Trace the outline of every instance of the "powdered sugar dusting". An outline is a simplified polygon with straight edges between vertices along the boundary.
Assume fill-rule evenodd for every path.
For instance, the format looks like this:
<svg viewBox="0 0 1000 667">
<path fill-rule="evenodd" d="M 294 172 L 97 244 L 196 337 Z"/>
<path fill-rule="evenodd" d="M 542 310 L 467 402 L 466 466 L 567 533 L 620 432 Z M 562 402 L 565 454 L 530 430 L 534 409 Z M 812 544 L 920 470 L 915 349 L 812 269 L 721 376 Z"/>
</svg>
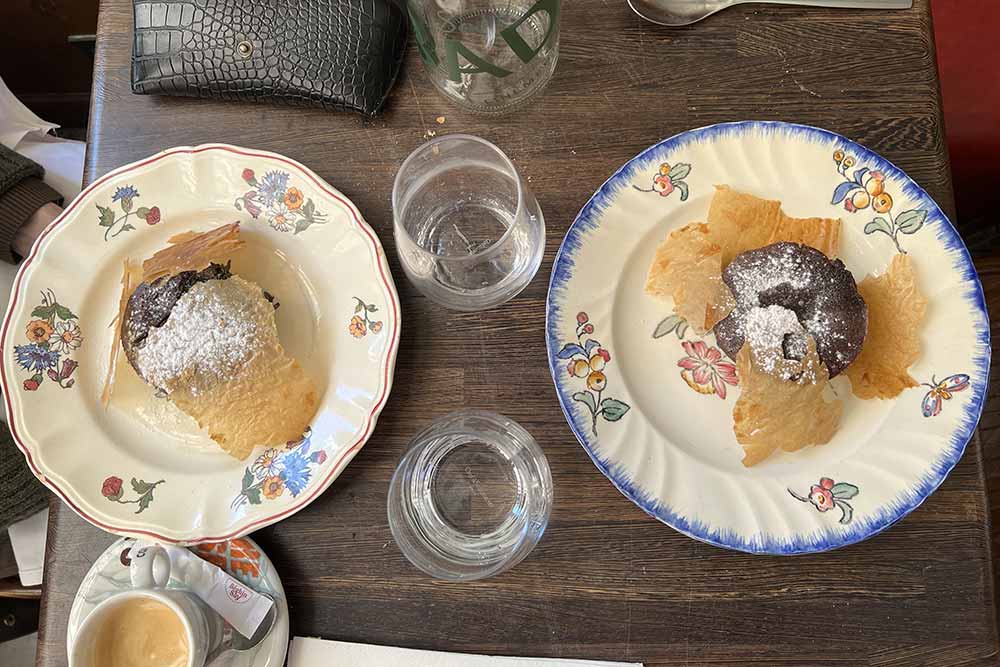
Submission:
<svg viewBox="0 0 1000 667">
<path fill-rule="evenodd" d="M 136 363 L 141 374 L 149 384 L 170 392 L 182 383 L 196 394 L 237 377 L 245 365 L 260 351 L 279 344 L 273 307 L 265 298 L 260 287 L 237 276 L 224 280 L 211 280 L 196 284 L 176 302 L 169 317 L 162 326 L 151 329 L 144 345 L 136 353 Z"/>
<path fill-rule="evenodd" d="M 761 370 L 787 380 L 798 374 L 797 369 L 793 372 L 787 363 L 786 347 L 790 348 L 793 355 L 801 351 L 800 360 L 809 350 L 804 330 L 795 313 L 789 309 L 776 305 L 764 307 L 755 307 L 746 312 L 744 319 L 744 332 L 755 361 Z M 786 340 L 791 342 L 787 347 Z"/>
</svg>

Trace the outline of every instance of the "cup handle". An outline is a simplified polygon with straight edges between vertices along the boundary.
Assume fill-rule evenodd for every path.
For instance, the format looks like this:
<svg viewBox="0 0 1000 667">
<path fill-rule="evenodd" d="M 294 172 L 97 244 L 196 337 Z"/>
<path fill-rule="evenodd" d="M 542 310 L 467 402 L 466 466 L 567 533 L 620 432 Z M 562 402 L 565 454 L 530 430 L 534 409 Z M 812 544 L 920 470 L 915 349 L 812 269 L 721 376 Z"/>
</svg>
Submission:
<svg viewBox="0 0 1000 667">
<path fill-rule="evenodd" d="M 131 552 L 130 575 L 133 588 L 165 588 L 170 578 L 171 563 L 167 553 L 161 546 L 151 545 L 136 549 Z"/>
</svg>

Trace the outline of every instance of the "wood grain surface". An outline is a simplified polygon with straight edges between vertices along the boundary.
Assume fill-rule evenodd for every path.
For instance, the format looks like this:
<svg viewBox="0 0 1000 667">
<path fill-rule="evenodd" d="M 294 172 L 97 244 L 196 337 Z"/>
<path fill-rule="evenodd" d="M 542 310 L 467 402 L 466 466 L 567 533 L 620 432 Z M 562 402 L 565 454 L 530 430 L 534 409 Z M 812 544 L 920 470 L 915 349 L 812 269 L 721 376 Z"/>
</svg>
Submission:
<svg viewBox="0 0 1000 667">
<path fill-rule="evenodd" d="M 591 193 L 619 166 L 650 144 L 685 129 L 733 119 L 775 119 L 823 126 L 864 144 L 901 166 L 952 214 L 953 199 L 941 118 L 928 0 L 916 0 L 912 10 L 892 12 L 742 6 L 685 29 L 658 28 L 635 17 L 622 0 L 576 0 L 564 3 L 561 58 L 553 83 L 528 109 L 504 119 L 485 119 L 460 112 L 437 95 L 423 76 L 413 48 L 384 115 L 374 120 L 310 110 L 133 96 L 129 91 L 130 0 L 103 0 L 101 14 L 86 179 L 175 145 L 222 142 L 281 152 L 309 166 L 356 202 L 387 248 L 403 306 L 404 326 L 394 390 L 370 442 L 328 491 L 304 511 L 254 535 L 278 567 L 289 595 L 292 634 L 451 651 L 644 661 L 648 665 L 851 665 L 994 664 L 998 652 L 981 446 L 977 438 L 941 489 L 899 525 L 865 542 L 831 553 L 787 558 L 750 556 L 701 545 L 656 522 L 619 494 L 592 464 L 563 420 L 547 368 L 543 329 L 547 275 L 563 234 Z M 517 419 L 536 437 L 551 461 L 556 503 L 549 529 L 536 551 L 514 570 L 495 579 L 462 585 L 432 581 L 408 565 L 392 541 L 384 513 L 388 480 L 411 435 L 433 419 L 459 407 L 489 408 Z M 403 158 L 433 133 L 461 131 L 482 135 L 504 148 L 527 177 L 545 212 L 549 239 L 541 272 L 522 295 L 502 309 L 472 314 L 450 313 L 429 303 L 407 283 L 395 258 L 390 209 L 391 180 Z M 65 665 L 65 627 L 72 597 L 88 565 L 112 539 L 58 505 L 52 511 L 38 664 Z M 994 411 L 988 424 L 996 435 L 999 419 Z"/>
</svg>

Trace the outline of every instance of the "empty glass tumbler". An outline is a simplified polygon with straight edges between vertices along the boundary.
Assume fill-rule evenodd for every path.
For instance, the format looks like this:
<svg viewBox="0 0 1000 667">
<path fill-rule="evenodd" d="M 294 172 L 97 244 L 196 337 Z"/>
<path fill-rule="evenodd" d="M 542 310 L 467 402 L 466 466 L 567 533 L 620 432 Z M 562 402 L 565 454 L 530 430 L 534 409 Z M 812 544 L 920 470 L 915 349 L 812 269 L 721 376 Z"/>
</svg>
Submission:
<svg viewBox="0 0 1000 667">
<path fill-rule="evenodd" d="M 530 282 L 540 266 L 545 243 L 544 219 L 538 203 L 508 157 L 490 142 L 469 135 L 453 134 L 436 138 L 417 149 L 404 162 L 396 176 L 393 191 L 394 232 L 401 264 L 412 283 L 428 297 L 450 309 L 472 311 L 494 307 L 514 297 Z"/>
<path fill-rule="evenodd" d="M 408 0 L 409 13 L 420 53 L 430 80 L 447 97 L 465 109 L 482 113 L 502 113 L 515 109 L 546 86 L 554 71 L 558 57 L 560 0 Z"/>
<path fill-rule="evenodd" d="M 391 482 L 387 505 L 389 523 L 394 539 L 405 556 L 417 567 L 435 578 L 460 581 L 479 579 L 495 575 L 517 564 L 531 552 L 546 529 L 552 505 L 552 481 L 546 458 L 530 434 L 513 420 L 488 411 L 462 410 L 443 417 L 416 435 L 400 462 Z"/>
</svg>

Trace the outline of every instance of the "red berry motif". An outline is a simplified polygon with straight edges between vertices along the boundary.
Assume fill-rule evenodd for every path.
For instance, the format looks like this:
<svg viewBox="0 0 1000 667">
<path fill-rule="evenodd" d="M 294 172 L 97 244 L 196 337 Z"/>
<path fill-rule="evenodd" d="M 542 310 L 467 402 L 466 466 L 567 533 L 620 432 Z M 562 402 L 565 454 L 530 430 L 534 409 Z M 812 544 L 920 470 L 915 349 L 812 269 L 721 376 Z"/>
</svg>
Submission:
<svg viewBox="0 0 1000 667">
<path fill-rule="evenodd" d="M 123 482 L 121 478 L 110 476 L 104 481 L 102 487 L 102 495 L 107 498 L 116 499 L 121 497 L 122 493 L 122 486 Z"/>
<path fill-rule="evenodd" d="M 577 316 L 577 322 L 582 325 L 589 321 L 589 318 L 586 312 L 580 312 Z"/>
</svg>

